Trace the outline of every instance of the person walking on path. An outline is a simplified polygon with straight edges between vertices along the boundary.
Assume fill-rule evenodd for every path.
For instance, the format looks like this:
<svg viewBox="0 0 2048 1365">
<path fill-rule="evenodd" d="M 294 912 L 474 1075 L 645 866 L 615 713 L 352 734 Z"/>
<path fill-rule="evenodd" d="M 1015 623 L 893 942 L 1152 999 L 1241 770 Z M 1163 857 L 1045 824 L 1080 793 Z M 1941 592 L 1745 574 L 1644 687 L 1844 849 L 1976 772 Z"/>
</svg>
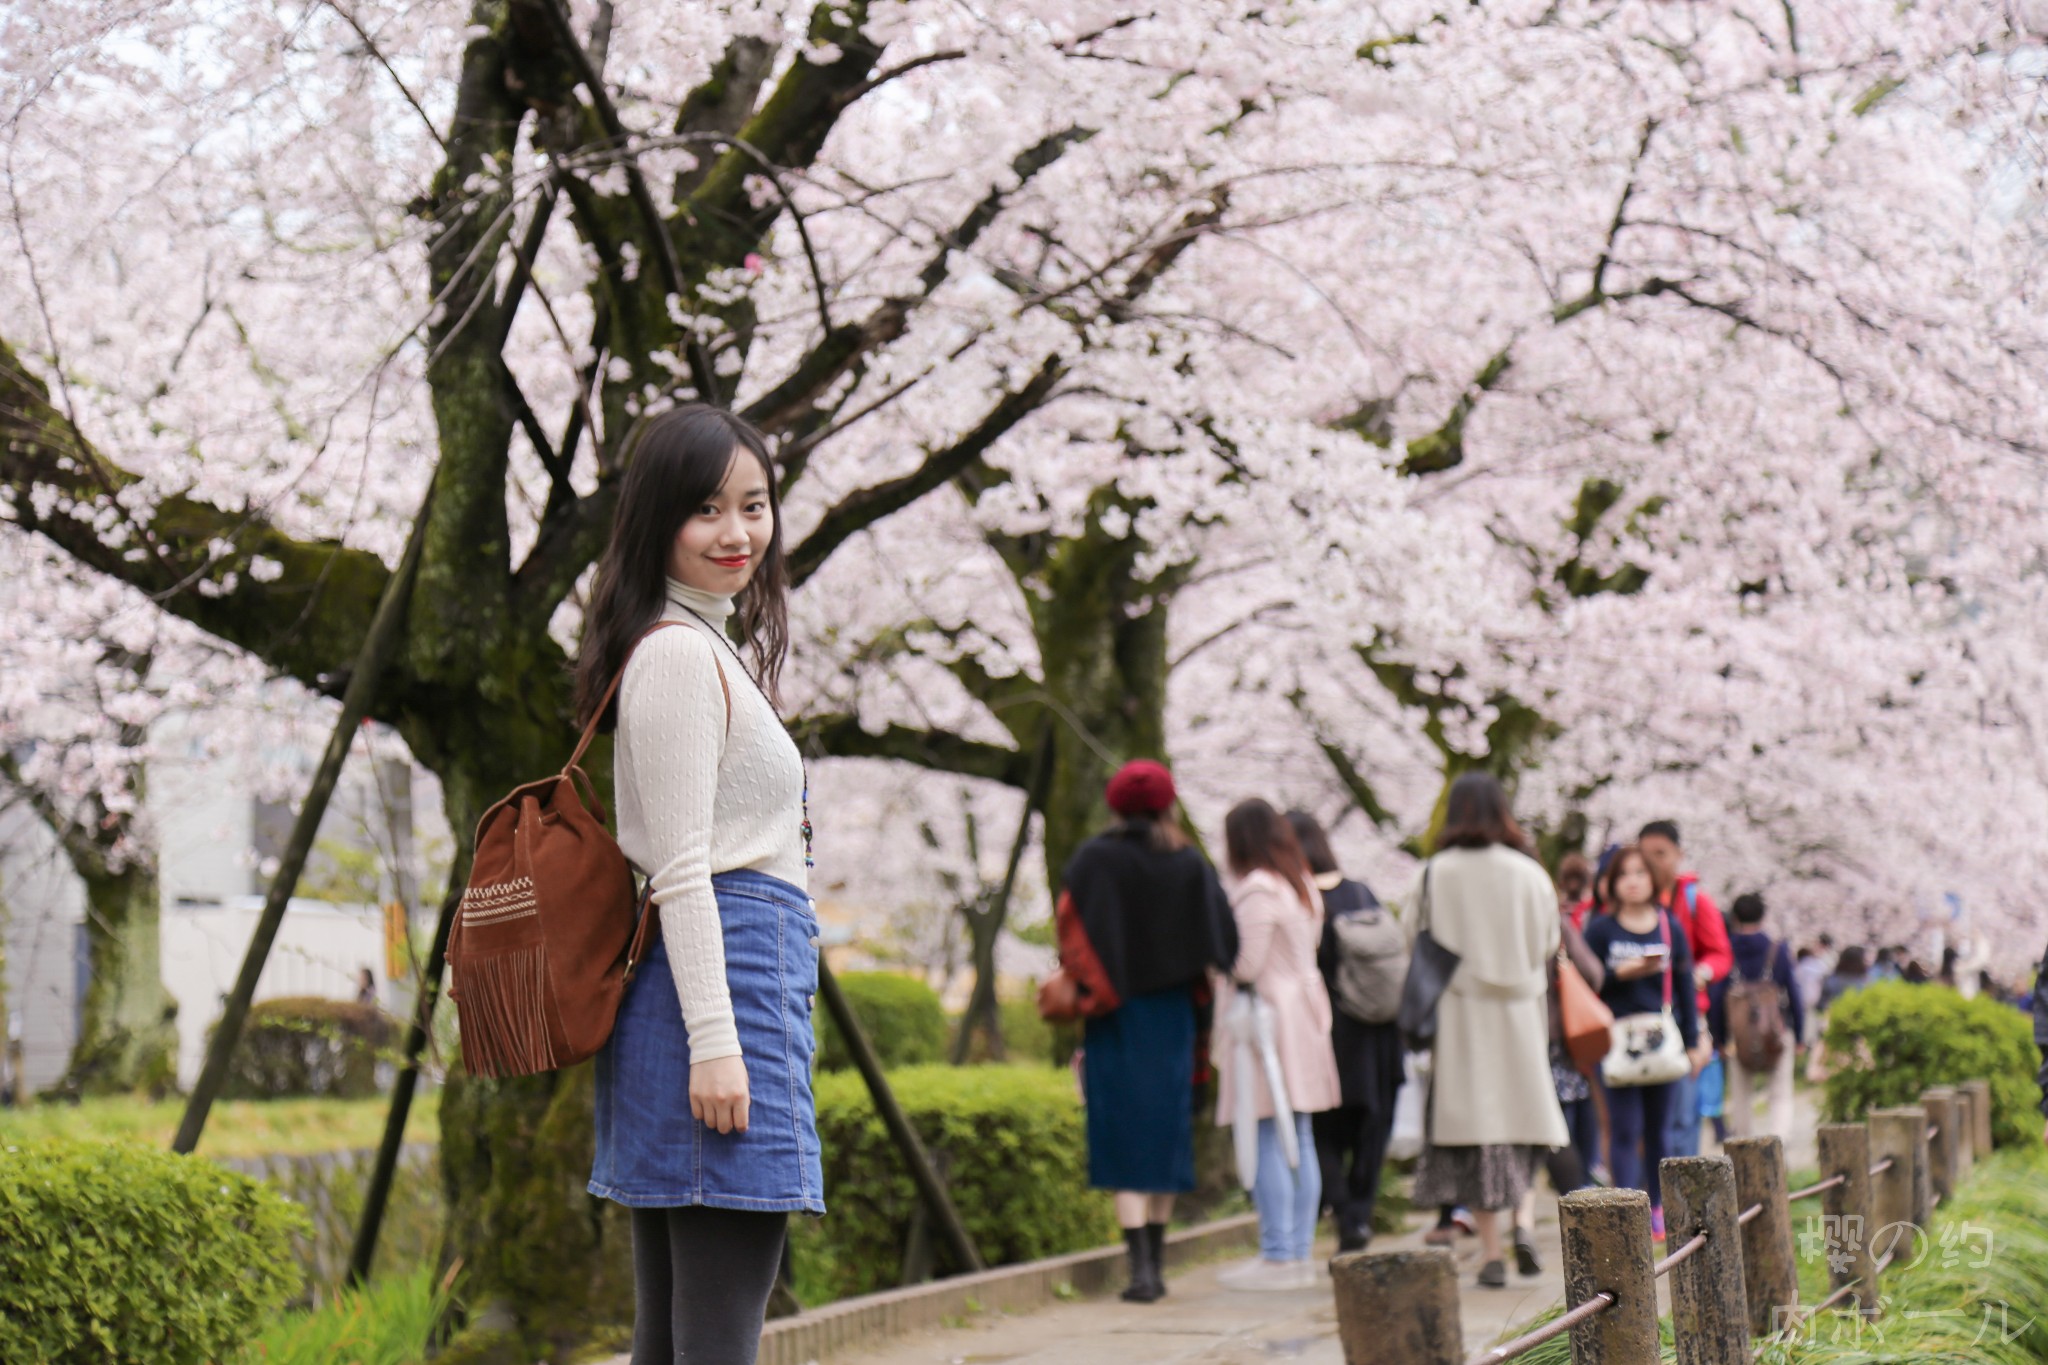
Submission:
<svg viewBox="0 0 2048 1365">
<path fill-rule="evenodd" d="M 1726 977 L 1733 964 L 1723 912 L 1700 885 L 1698 875 L 1683 870 L 1683 851 L 1676 822 L 1658 819 L 1643 826 L 1637 843 L 1654 876 L 1658 904 L 1669 910 L 1678 932 L 1683 935 L 1693 966 L 1685 980 L 1695 985 L 1695 1013 L 1703 1018 L 1708 1005 L 1708 986 Z M 1704 1071 L 1679 1081 L 1667 1114 L 1666 1156 L 1690 1156 L 1699 1154 L 1701 1118 L 1720 1113 L 1719 1095 L 1724 1081 L 1718 1053 L 1713 1053 Z M 1702 1092 L 1711 1092 L 1713 1100 L 1703 1105 Z"/>
<path fill-rule="evenodd" d="M 1603 875 L 1605 897 L 1615 913 L 1593 922 L 1587 933 L 1588 945 L 1606 969 L 1601 996 L 1617 1018 L 1671 1010 L 1694 1076 L 1705 1065 L 1710 1048 L 1700 1028 L 1696 996 L 1684 985 L 1693 979 L 1689 947 L 1668 910 L 1659 904 L 1649 863 L 1642 850 L 1630 845 L 1616 855 Z M 1646 1190 L 1651 1202 L 1653 1237 L 1664 1237 L 1659 1170 L 1669 1129 L 1664 1119 L 1681 1083 L 1676 1080 L 1650 1085 L 1609 1085 L 1606 1090 L 1611 1129 L 1610 1161 L 1616 1186 Z"/>
<path fill-rule="evenodd" d="M 1731 907 L 1735 931 L 1730 939 L 1735 969 L 1710 992 L 1709 1030 L 1716 1047 L 1723 1051 L 1729 1083 L 1728 1126 L 1733 1137 L 1751 1137 L 1754 1125 L 1754 1092 L 1761 1083 L 1767 1095 L 1766 1135 L 1789 1137 L 1794 1114 L 1794 1071 L 1797 1047 L 1805 1026 L 1805 1011 L 1789 945 L 1763 931 L 1766 907 L 1761 894 L 1748 893 L 1738 897 Z"/>
<path fill-rule="evenodd" d="M 1438 1004 L 1423 1150 L 1412 1196 L 1419 1205 L 1463 1205 L 1475 1210 L 1484 1261 L 1477 1282 L 1490 1288 L 1506 1285 L 1501 1216 L 1518 1208 L 1543 1155 L 1570 1142 L 1548 1060 L 1546 1010 L 1548 968 L 1560 944 L 1560 918 L 1553 886 L 1512 816 L 1501 784 L 1489 774 L 1471 771 L 1456 778 L 1449 791 L 1445 824 L 1431 856 L 1400 903 L 1404 930 L 1411 945 L 1423 929 L 1460 959 Z"/>
<path fill-rule="evenodd" d="M 1198 1038 L 1210 1006 L 1209 971 L 1225 967 L 1228 907 L 1212 865 L 1191 844 L 1174 816 L 1176 793 L 1170 772 L 1158 763 L 1140 759 L 1123 766 L 1107 785 L 1106 800 L 1120 823 L 1082 845 L 1064 871 L 1059 907 L 1063 967 L 1078 976 L 1091 1000 L 1084 1019 L 1083 1068 L 1090 1185 L 1112 1191 L 1130 1262 L 1126 1301 L 1153 1302 L 1166 1295 L 1162 1253 L 1175 1195 L 1195 1189 L 1194 1108 Z"/>
<path fill-rule="evenodd" d="M 1312 1115 L 1312 1133 L 1321 1168 L 1323 1201 L 1332 1211 L 1340 1252 L 1364 1250 L 1371 1238 L 1373 1218 L 1398 1093 L 1403 1082 L 1403 1050 L 1395 1018 L 1409 954 L 1398 921 L 1363 883 L 1345 877 L 1338 867 L 1324 828 L 1307 811 L 1293 810 L 1287 815 L 1324 902 L 1325 920 L 1317 961 L 1333 1006 L 1331 1039 L 1340 1085 L 1340 1106 Z"/>
<path fill-rule="evenodd" d="M 1239 947 L 1231 974 L 1236 988 L 1250 989 L 1271 1013 L 1274 1051 L 1293 1128 L 1298 1161 L 1290 1167 L 1279 1127 L 1279 1105 L 1257 1060 L 1245 1075 L 1234 1047 L 1219 1048 L 1218 1125 L 1233 1123 L 1240 1091 L 1249 1089 L 1258 1123 L 1257 1170 L 1252 1193 L 1260 1218 L 1260 1258 L 1222 1273 L 1221 1283 L 1236 1289 L 1291 1289 L 1313 1285 L 1317 1271 L 1309 1260 L 1321 1194 L 1321 1181 L 1310 1116 L 1342 1105 L 1341 1085 L 1331 1044 L 1332 1006 L 1316 961 L 1323 930 L 1323 905 L 1297 838 L 1288 822 L 1267 802 L 1253 798 L 1231 809 L 1225 821 L 1226 852 Z"/>
<path fill-rule="evenodd" d="M 595 1060 L 595 1141 L 590 1193 L 630 1208 L 635 1298 L 633 1365 L 753 1365 L 791 1213 L 824 1214 L 821 1153 L 811 1089 L 812 997 L 818 986 L 818 925 L 807 889 L 810 838 L 804 764 L 773 703 L 787 642 L 787 577 L 774 474 L 763 435 L 726 411 L 691 403 L 646 420 L 631 436 L 609 545 L 599 566 L 577 666 L 578 720 L 616 729 L 614 768 L 619 846 L 646 876 L 659 937 L 624 992 L 612 1035 Z M 748 668 L 726 632 L 734 620 L 754 662 Z"/>
</svg>

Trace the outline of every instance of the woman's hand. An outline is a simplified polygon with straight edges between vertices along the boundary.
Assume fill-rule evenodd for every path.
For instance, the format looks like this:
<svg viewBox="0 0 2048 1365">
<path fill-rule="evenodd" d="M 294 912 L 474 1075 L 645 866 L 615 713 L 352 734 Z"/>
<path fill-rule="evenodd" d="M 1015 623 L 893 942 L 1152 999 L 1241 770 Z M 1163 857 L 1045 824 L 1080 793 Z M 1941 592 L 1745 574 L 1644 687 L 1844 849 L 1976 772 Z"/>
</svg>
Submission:
<svg viewBox="0 0 2048 1365">
<path fill-rule="evenodd" d="M 722 1134 L 747 1131 L 749 1118 L 749 1095 L 748 1078 L 743 1059 L 736 1055 L 691 1065 L 689 1084 L 689 1099 L 693 1117 Z"/>
<path fill-rule="evenodd" d="M 1703 1041 L 1694 1048 L 1690 1054 L 1693 1076 L 1698 1078 L 1714 1054 L 1712 1043 Z"/>
<path fill-rule="evenodd" d="M 1617 979 L 1625 981 L 1634 980 L 1658 974 L 1663 970 L 1663 958 L 1643 956 L 1625 960 L 1612 969 L 1613 974 Z"/>
</svg>

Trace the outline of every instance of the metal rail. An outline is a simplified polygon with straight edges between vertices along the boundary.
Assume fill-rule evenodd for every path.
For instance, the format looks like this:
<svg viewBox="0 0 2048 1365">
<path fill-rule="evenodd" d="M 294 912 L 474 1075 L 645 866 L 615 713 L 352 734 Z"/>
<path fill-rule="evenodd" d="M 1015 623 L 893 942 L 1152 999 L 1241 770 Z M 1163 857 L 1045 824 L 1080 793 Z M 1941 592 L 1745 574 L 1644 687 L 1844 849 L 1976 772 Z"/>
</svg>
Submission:
<svg viewBox="0 0 2048 1365">
<path fill-rule="evenodd" d="M 1788 1202 L 1796 1202 L 1821 1195 L 1828 1190 L 1846 1183 L 1847 1177 L 1846 1173 L 1840 1173 L 1814 1185 L 1787 1195 Z"/>
<path fill-rule="evenodd" d="M 1589 1320 L 1613 1305 L 1617 1301 L 1611 1292 L 1602 1291 L 1541 1327 L 1471 1358 L 1466 1365 L 1499 1365 L 1567 1332 L 1581 1322 Z"/>
<path fill-rule="evenodd" d="M 1877 1176 L 1891 1169 L 1895 1165 L 1896 1157 L 1888 1156 L 1870 1166 L 1868 1170 L 1868 1175 Z"/>
</svg>

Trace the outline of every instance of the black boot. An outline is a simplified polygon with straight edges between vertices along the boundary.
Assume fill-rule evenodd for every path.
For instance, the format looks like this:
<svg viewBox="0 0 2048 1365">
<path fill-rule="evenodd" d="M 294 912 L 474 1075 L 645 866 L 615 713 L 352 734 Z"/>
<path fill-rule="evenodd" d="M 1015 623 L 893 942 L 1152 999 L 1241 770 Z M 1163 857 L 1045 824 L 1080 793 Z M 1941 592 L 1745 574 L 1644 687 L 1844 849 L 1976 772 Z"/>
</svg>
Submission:
<svg viewBox="0 0 2048 1365">
<path fill-rule="evenodd" d="M 1152 1286 L 1157 1290 L 1157 1297 L 1164 1297 L 1168 1291 L 1164 1279 L 1165 1257 L 1164 1253 L 1167 1225 L 1163 1223 L 1148 1223 L 1145 1228 L 1151 1252 Z"/>
<path fill-rule="evenodd" d="M 1156 1285 L 1157 1271 L 1149 1236 L 1145 1228 L 1125 1229 L 1124 1234 L 1129 1260 L 1129 1284 L 1120 1297 L 1126 1302 L 1147 1303 L 1158 1301 L 1162 1292 Z"/>
</svg>

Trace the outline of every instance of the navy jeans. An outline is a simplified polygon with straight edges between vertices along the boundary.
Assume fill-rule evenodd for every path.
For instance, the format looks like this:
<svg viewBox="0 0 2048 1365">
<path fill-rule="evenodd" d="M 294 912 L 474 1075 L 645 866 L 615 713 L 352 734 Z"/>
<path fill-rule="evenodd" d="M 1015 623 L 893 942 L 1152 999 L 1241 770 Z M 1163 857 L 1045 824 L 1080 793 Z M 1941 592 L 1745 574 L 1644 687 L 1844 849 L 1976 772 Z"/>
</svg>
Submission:
<svg viewBox="0 0 2048 1365">
<path fill-rule="evenodd" d="M 1610 1127 L 1612 1177 L 1616 1187 L 1646 1190 L 1653 1207 L 1662 1205 L 1658 1163 L 1668 1154 L 1665 1145 L 1670 1104 L 1681 1082 L 1676 1081 L 1657 1086 L 1611 1087 L 1607 1090 Z"/>
</svg>

